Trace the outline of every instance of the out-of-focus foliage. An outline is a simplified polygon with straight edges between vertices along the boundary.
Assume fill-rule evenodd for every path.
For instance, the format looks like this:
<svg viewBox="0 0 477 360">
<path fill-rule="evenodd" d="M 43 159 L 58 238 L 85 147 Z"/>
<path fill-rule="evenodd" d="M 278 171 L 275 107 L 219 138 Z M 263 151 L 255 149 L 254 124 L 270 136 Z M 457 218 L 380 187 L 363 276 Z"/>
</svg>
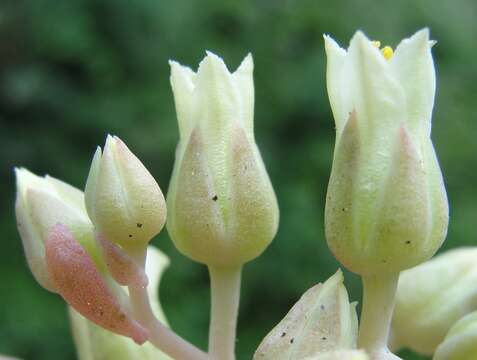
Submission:
<svg viewBox="0 0 477 360">
<path fill-rule="evenodd" d="M 438 73 L 438 88 L 433 124 L 433 140 L 441 162 L 451 204 L 449 236 L 444 248 L 477 243 L 477 68 L 476 64 L 477 4 L 476 0 L 364 1 L 274 0 L 243 1 L 193 0 L 0 0 L 0 222 L 2 233 L 0 260 L 0 352 L 34 360 L 75 358 L 65 306 L 58 297 L 46 292 L 36 284 L 26 265 L 13 214 L 14 188 L 13 165 L 24 166 L 39 174 L 48 173 L 81 188 L 85 182 L 90 161 L 96 146 L 103 143 L 107 132 L 119 135 L 144 163 L 166 192 L 171 172 L 178 133 L 169 78 L 168 58 L 176 59 L 184 64 L 198 64 L 206 48 L 222 55 L 233 71 L 249 50 L 254 55 L 256 96 L 255 133 L 278 197 L 281 211 L 280 229 L 274 242 L 262 256 L 245 267 L 237 347 L 239 359 L 249 359 L 262 338 L 277 324 L 305 290 L 334 273 L 338 265 L 326 247 L 323 229 L 323 209 L 332 156 L 334 136 L 333 122 L 325 88 L 325 61 L 322 33 L 330 33 L 342 44 L 359 28 L 384 44 L 395 45 L 402 38 L 425 26 L 430 27 L 432 38 L 439 40 L 433 49 Z M 206 348 L 209 301 L 208 276 L 205 268 L 180 256 L 164 231 L 153 242 L 171 257 L 171 267 L 165 275 L 161 290 L 164 309 L 173 328 L 202 348 Z M 352 300 L 360 300 L 360 285 L 357 276 L 345 273 L 345 281 Z M 405 359 L 426 359 L 407 353 L 401 353 Z"/>
</svg>

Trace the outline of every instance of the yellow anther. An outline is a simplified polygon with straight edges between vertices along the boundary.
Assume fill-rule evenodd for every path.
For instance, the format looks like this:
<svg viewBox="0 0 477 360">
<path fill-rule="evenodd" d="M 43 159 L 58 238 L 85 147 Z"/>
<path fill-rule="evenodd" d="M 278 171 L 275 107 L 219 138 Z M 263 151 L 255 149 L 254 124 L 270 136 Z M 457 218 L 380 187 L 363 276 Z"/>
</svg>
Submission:
<svg viewBox="0 0 477 360">
<path fill-rule="evenodd" d="M 394 52 L 392 48 L 389 46 L 385 46 L 382 50 L 381 48 L 381 52 L 386 60 L 388 60 L 392 58 Z"/>
<path fill-rule="evenodd" d="M 393 50 L 390 46 L 386 46 L 381 49 L 381 42 L 379 41 L 371 41 L 371 44 L 376 48 L 381 51 L 382 54 L 385 59 L 388 60 L 393 56 Z"/>
<path fill-rule="evenodd" d="M 372 45 L 376 47 L 378 49 L 380 49 L 381 45 L 381 42 L 379 41 L 371 41 Z"/>
</svg>

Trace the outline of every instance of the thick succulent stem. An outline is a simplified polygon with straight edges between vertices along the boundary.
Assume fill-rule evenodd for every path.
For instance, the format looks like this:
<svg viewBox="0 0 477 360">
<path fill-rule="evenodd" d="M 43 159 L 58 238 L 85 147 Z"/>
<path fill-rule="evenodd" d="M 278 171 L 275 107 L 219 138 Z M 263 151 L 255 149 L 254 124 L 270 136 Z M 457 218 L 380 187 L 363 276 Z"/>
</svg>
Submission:
<svg viewBox="0 0 477 360">
<path fill-rule="evenodd" d="M 211 316 L 209 334 L 209 354 L 212 359 L 217 360 L 235 360 L 235 348 L 237 320 L 240 296 L 241 272 L 241 267 L 227 268 L 222 268 L 209 266 L 209 270 L 211 283 Z"/>
</svg>

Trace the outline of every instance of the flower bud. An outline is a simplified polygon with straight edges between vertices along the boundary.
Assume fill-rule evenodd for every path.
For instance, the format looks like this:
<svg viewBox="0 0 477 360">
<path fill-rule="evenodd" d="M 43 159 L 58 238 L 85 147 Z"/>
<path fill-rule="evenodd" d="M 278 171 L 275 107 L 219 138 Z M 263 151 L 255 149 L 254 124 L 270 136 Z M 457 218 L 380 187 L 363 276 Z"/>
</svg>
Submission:
<svg viewBox="0 0 477 360">
<path fill-rule="evenodd" d="M 467 247 L 451 250 L 437 256 L 433 259 L 418 266 L 401 273 L 399 281 L 391 331 L 392 335 L 391 348 L 407 347 L 422 354 L 431 355 L 443 340 L 450 327 L 462 316 L 477 309 L 477 248 Z"/>
<path fill-rule="evenodd" d="M 161 360 L 170 359 L 169 357 L 157 349 L 149 342 L 139 346 L 130 339 L 126 337 L 118 335 L 102 328 L 84 317 L 71 307 L 69 307 L 69 311 L 72 329 L 79 360 L 108 360 L 112 359 L 119 360 L 141 359 L 146 360 Z M 149 245 L 147 256 L 146 272 L 150 282 L 148 289 L 151 304 L 156 315 L 163 323 L 168 324 L 160 306 L 157 292 L 160 279 L 164 270 L 168 267 L 169 261 L 167 257 L 157 249 Z"/>
<path fill-rule="evenodd" d="M 108 284 L 107 279 L 99 270 L 88 253 L 77 241 L 67 227 L 61 224 L 53 226 L 45 243 L 45 254 L 47 267 L 51 280 L 58 292 L 64 300 L 82 315 L 104 328 L 118 334 L 130 337 L 138 344 L 144 343 L 149 337 L 147 330 L 132 317 L 127 304 L 122 296 L 122 289 L 113 283 Z"/>
<path fill-rule="evenodd" d="M 253 69 L 252 56 L 248 55 L 234 73 L 230 73 L 221 58 L 208 52 L 197 72 L 171 61 L 171 80 L 179 126 L 180 136 L 173 173 L 168 194 L 168 230 L 175 245 L 183 253 L 196 261 L 215 266 L 230 266 L 242 264 L 260 255 L 271 241 L 277 230 L 279 213 L 275 195 L 254 139 L 253 128 L 253 114 L 254 94 L 252 73 Z"/>
<path fill-rule="evenodd" d="M 477 312 L 470 313 L 461 319 L 454 325 L 452 327 L 442 343 L 438 346 L 434 355 L 433 360 L 472 360 L 477 359 Z"/>
<path fill-rule="evenodd" d="M 327 87 L 336 126 L 337 135 L 331 176 L 328 188 L 325 213 L 325 222 L 327 242 L 332 252 L 348 269 L 361 275 L 396 272 L 416 265 L 430 258 L 441 245 L 446 236 L 448 221 L 448 204 L 442 176 L 430 137 L 431 119 L 435 90 L 435 75 L 428 30 L 424 29 L 401 42 L 394 53 L 388 48 L 382 53 L 360 31 L 355 34 L 347 51 L 341 48 L 329 37 L 325 36 L 327 59 Z"/>
<path fill-rule="evenodd" d="M 46 289 L 55 292 L 55 287 L 51 280 L 46 267 L 44 243 L 52 226 L 58 223 L 63 223 L 69 228 L 78 240 L 90 253 L 95 260 L 98 256 L 93 239 L 93 226 L 87 215 L 84 203 L 83 193 L 70 185 L 49 176 L 40 177 L 23 168 L 15 168 L 17 187 L 17 192 L 15 208 L 18 228 L 30 269 L 38 282 Z"/>
<path fill-rule="evenodd" d="M 124 247 L 139 246 L 145 246 L 154 236 L 158 234 L 164 225 L 166 216 L 166 208 L 163 195 L 158 185 L 152 176 L 140 161 L 119 138 L 108 135 L 103 153 L 99 147 L 94 155 L 85 189 L 85 198 L 87 211 L 95 227 L 96 232 L 107 239 Z"/>
<path fill-rule="evenodd" d="M 326 357 L 325 354 L 336 351 L 356 349 L 358 328 L 358 322 L 355 308 L 357 303 L 349 303 L 348 295 L 343 283 L 343 273 L 339 270 L 323 284 L 318 284 L 306 291 L 300 299 L 278 325 L 274 327 L 271 331 L 262 341 L 255 353 L 254 359 L 275 360 L 294 359 L 298 360 L 311 359 L 320 359 L 322 355 L 327 359 L 333 359 L 338 357 Z"/>
</svg>

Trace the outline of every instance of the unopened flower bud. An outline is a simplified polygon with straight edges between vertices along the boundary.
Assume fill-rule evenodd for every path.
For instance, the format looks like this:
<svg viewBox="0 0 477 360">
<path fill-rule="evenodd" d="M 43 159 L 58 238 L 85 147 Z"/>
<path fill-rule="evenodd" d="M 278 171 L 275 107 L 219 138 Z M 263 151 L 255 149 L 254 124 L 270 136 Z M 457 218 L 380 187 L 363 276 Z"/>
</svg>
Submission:
<svg viewBox="0 0 477 360">
<path fill-rule="evenodd" d="M 446 236 L 448 221 L 448 204 L 442 176 L 430 137 L 431 119 L 435 90 L 435 75 L 428 30 L 424 29 L 402 41 L 393 53 L 390 49 L 382 52 L 359 31 L 355 34 L 347 51 L 341 48 L 329 37 L 325 36 L 327 59 L 327 87 L 336 126 L 337 135 L 332 170 L 326 202 L 325 221 L 327 242 L 334 255 L 349 269 L 361 275 L 397 272 L 416 265 L 430 258 L 441 245 Z"/>
<path fill-rule="evenodd" d="M 20 234 L 28 264 L 37 281 L 46 289 L 55 292 L 55 287 L 51 280 L 46 267 L 44 244 L 51 228 L 58 223 L 65 224 L 71 231 L 77 239 L 90 253 L 93 258 L 97 258 L 98 254 L 95 248 L 93 237 L 93 226 L 87 215 L 84 203 L 83 193 L 70 185 L 49 176 L 40 177 L 23 168 L 16 168 L 17 194 L 15 207 L 18 230 Z"/>
<path fill-rule="evenodd" d="M 326 357 L 325 354 L 336 351 L 344 351 L 356 349 L 358 326 L 358 322 L 355 308 L 357 303 L 350 303 L 346 289 L 343 283 L 343 274 L 340 270 L 328 279 L 325 283 L 317 285 L 306 291 L 285 317 L 271 331 L 262 341 L 255 353 L 254 360 L 262 359 L 278 360 L 293 359 L 297 360 L 312 359 L 323 359 L 319 356 L 325 356 L 324 359 L 339 359 L 335 357 Z"/>
<path fill-rule="evenodd" d="M 113 287 L 109 286 L 104 276 L 99 270 L 89 254 L 77 241 L 66 225 L 58 224 L 53 226 L 45 243 L 45 254 L 48 272 L 52 282 L 59 293 L 69 305 L 84 316 L 107 330 L 132 338 L 136 343 L 141 344 L 145 342 L 149 336 L 147 330 L 143 327 L 132 317 L 127 305 L 121 298 L 121 289 L 112 283 Z"/>
<path fill-rule="evenodd" d="M 85 200 L 88 213 L 95 227 L 96 232 L 108 240 L 124 247 L 146 246 L 149 241 L 160 232 L 165 222 L 166 216 L 166 208 L 163 195 L 157 183 L 149 172 L 140 161 L 119 138 L 108 135 L 103 153 L 98 147 L 92 162 L 85 190 Z"/>
<path fill-rule="evenodd" d="M 477 359 L 477 312 L 470 313 L 461 319 L 454 325 L 452 327 L 446 336 L 444 341 L 438 346 L 434 355 L 433 360 L 473 360 Z"/>
<path fill-rule="evenodd" d="M 171 80 L 179 126 L 180 136 L 173 173 L 168 194 L 168 230 L 177 248 L 183 253 L 196 261 L 215 266 L 230 266 L 242 264 L 260 255 L 271 241 L 277 231 L 279 212 L 275 195 L 254 139 L 253 128 L 253 112 L 254 100 L 252 56 L 248 55 L 234 73 L 230 73 L 221 58 L 209 52 L 199 66 L 197 73 L 175 62 L 171 62 Z"/>
<path fill-rule="evenodd" d="M 425 263 L 401 273 L 399 281 L 391 332 L 392 334 L 391 347 L 395 349 L 402 347 L 407 347 L 422 354 L 431 355 L 442 341 L 452 325 L 463 316 L 477 309 L 477 248 L 468 247 L 450 250 Z"/>
</svg>

